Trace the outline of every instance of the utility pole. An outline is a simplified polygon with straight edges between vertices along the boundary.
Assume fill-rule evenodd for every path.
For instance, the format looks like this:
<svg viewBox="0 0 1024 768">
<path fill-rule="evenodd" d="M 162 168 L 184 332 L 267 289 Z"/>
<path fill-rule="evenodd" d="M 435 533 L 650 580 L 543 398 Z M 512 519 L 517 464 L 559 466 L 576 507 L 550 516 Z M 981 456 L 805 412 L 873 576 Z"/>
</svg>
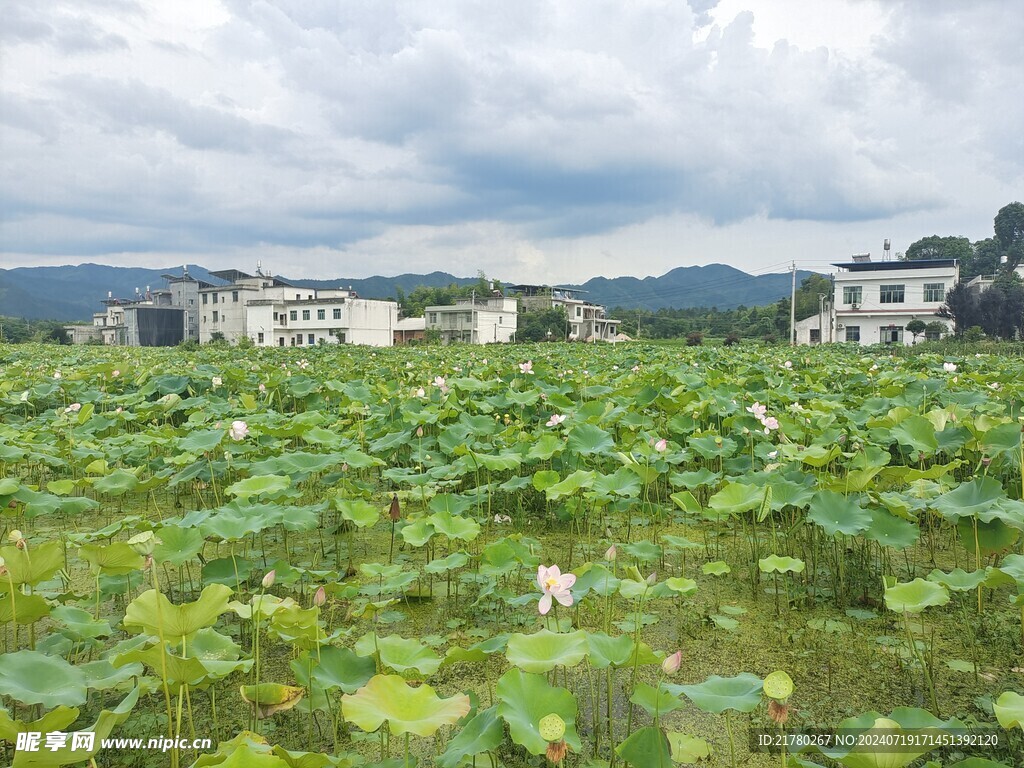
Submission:
<svg viewBox="0 0 1024 768">
<path fill-rule="evenodd" d="M 790 345 L 795 346 L 796 342 L 795 319 L 796 276 L 796 268 L 795 261 L 793 261 L 791 270 L 792 274 L 791 299 L 790 326 Z"/>
</svg>

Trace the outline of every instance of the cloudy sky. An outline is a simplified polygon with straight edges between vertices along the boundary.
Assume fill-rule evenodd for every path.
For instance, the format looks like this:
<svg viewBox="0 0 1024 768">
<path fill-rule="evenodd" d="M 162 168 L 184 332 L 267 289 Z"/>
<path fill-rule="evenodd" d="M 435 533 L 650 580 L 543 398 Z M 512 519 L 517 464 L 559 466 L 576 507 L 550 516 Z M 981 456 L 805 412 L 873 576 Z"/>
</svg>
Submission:
<svg viewBox="0 0 1024 768">
<path fill-rule="evenodd" d="M 660 274 L 677 266 L 723 262 L 754 272 L 782 271 L 791 259 L 811 269 L 860 251 L 880 254 L 884 237 L 898 250 L 929 234 L 992 235 L 992 218 L 1003 204 L 1024 198 L 1024 18 L 1018 0 L 525 0 L 480 3 L 463 0 L 4 0 L 0 51 L 0 267 L 91 262 L 159 267 L 185 263 L 253 269 L 258 258 L 272 271 L 295 277 L 349 277 L 442 270 L 465 276 L 483 271 L 506 281 L 582 281 L 593 276 Z"/>
</svg>

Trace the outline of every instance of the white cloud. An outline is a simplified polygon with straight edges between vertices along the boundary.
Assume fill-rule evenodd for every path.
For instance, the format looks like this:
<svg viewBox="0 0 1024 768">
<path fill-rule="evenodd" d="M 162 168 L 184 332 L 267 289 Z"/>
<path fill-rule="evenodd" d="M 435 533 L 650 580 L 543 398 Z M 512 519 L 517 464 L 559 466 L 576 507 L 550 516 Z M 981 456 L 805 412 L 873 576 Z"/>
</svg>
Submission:
<svg viewBox="0 0 1024 768">
<path fill-rule="evenodd" d="M 0 191 L 3 266 L 58 260 L 137 264 L 200 262 L 212 267 L 245 266 L 259 257 L 294 276 L 324 277 L 441 270 L 470 275 L 479 269 L 508 280 L 582 281 L 596 274 L 651 274 L 683 264 L 720 261 L 755 270 L 800 253 L 868 250 L 884 237 L 912 239 L 937 232 L 985 237 L 996 209 L 1015 198 L 1024 172 L 1024 88 L 1019 53 L 1024 21 L 998 0 L 964 4 L 945 2 L 690 0 L 519 2 L 486 7 L 463 0 L 426 4 L 412 0 L 242 0 L 132 3 L 126 0 L 38 3 L 12 0 L 4 30 L 5 68 L 0 84 L 0 149 L 6 161 Z"/>
</svg>

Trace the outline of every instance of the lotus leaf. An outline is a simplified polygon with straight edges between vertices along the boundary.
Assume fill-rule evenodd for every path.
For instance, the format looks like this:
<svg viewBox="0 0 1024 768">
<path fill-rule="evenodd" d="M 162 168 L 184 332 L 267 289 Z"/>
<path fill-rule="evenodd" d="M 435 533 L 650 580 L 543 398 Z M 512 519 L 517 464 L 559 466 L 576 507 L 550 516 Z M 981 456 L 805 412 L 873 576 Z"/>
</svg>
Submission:
<svg viewBox="0 0 1024 768">
<path fill-rule="evenodd" d="M 28 650 L 23 650 L 0 655 L 0 694 L 6 695 L 24 704 L 41 704 L 46 707 L 65 706 L 75 706 L 86 703 L 86 676 L 81 669 L 70 664 L 62 658 Z"/>
<path fill-rule="evenodd" d="M 802 560 L 795 558 L 773 554 L 769 557 L 763 558 L 758 561 L 759 570 L 763 573 L 802 573 L 805 569 L 805 564 Z"/>
<path fill-rule="evenodd" d="M 380 637 L 371 632 L 364 635 L 355 644 L 356 653 L 366 658 L 379 652 L 380 663 L 401 674 L 410 671 L 414 671 L 424 676 L 433 675 L 442 663 L 441 657 L 431 649 L 416 640 L 394 635 Z"/>
<path fill-rule="evenodd" d="M 258 719 L 264 719 L 279 711 L 286 711 L 295 707 L 303 697 L 305 690 L 300 687 L 271 683 L 262 683 L 255 685 L 241 686 L 239 690 L 242 699 L 251 705 Z"/>
<path fill-rule="evenodd" d="M 211 584 L 204 588 L 197 601 L 175 606 L 161 593 L 149 590 L 138 596 L 128 605 L 123 622 L 125 627 L 145 632 L 155 637 L 160 635 L 161 625 L 165 638 L 179 642 L 181 638 L 188 638 L 200 629 L 213 625 L 219 616 L 227 610 L 231 588 L 218 584 Z"/>
<path fill-rule="evenodd" d="M 369 732 L 377 731 L 386 720 L 392 734 L 397 735 L 408 733 L 424 737 L 433 735 L 442 725 L 451 725 L 467 715 L 471 709 L 469 697 L 461 694 L 445 699 L 439 698 L 431 687 L 425 684 L 415 688 L 410 687 L 401 677 L 393 675 L 376 675 L 354 694 L 342 695 L 342 710 L 345 718 L 363 730 Z"/>
<path fill-rule="evenodd" d="M 635 731 L 624 741 L 616 747 L 616 753 L 629 765 L 639 768 L 670 768 L 672 764 L 671 747 L 668 737 L 660 728 L 646 727 Z"/>
<path fill-rule="evenodd" d="M 493 706 L 479 712 L 463 726 L 448 743 L 444 753 L 435 759 L 438 768 L 456 768 L 466 760 L 476 755 L 493 750 L 498 748 L 504 737 L 504 729 L 497 715 L 497 707 Z"/>
<path fill-rule="evenodd" d="M 85 544 L 79 549 L 79 554 L 82 559 L 89 563 L 93 574 L 124 575 L 143 568 L 144 558 L 132 549 L 126 542 L 116 542 L 108 545 L 92 544 Z"/>
<path fill-rule="evenodd" d="M 1012 691 L 1004 691 L 993 704 L 993 709 L 1000 725 L 1008 730 L 1016 727 L 1024 730 L 1024 696 Z"/>
<path fill-rule="evenodd" d="M 509 637 L 506 652 L 506 656 L 510 663 L 526 672 L 535 673 L 546 672 L 558 666 L 571 667 L 583 660 L 587 653 L 587 644 L 586 633 L 579 631 L 568 633 L 553 633 L 545 628 L 531 635 L 514 634 Z"/>
<path fill-rule="evenodd" d="M 495 690 L 498 700 L 497 713 L 508 725 L 513 741 L 526 749 L 532 754 L 539 755 L 546 752 L 548 742 L 540 735 L 539 726 L 541 720 L 552 713 L 558 715 L 566 725 L 564 740 L 571 750 L 580 751 L 581 743 L 575 725 L 577 710 L 576 700 L 571 692 L 563 688 L 550 686 L 542 675 L 525 673 L 518 669 L 510 669 L 499 680 Z"/>
<path fill-rule="evenodd" d="M 683 764 L 692 764 L 709 757 L 711 753 L 710 747 L 705 740 L 676 732 L 669 732 L 667 736 L 671 747 L 671 755 L 673 762 Z"/>
<path fill-rule="evenodd" d="M 761 702 L 762 680 L 749 673 L 742 673 L 737 676 L 729 678 L 712 675 L 701 684 L 680 686 L 680 690 L 703 711 L 720 715 L 728 709 L 744 712 L 752 712 Z"/>
</svg>

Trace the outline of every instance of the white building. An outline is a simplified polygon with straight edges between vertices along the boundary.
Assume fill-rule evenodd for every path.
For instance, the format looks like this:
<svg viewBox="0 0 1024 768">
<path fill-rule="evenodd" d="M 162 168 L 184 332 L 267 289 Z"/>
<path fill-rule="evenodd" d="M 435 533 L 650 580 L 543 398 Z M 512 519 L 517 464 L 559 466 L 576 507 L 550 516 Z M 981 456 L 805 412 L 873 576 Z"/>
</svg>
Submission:
<svg viewBox="0 0 1024 768">
<path fill-rule="evenodd" d="M 832 264 L 840 270 L 834 277 L 834 340 L 840 342 L 857 342 L 863 345 L 895 343 L 909 345 L 925 339 L 924 334 L 915 338 L 905 330 L 907 323 L 916 318 L 926 323 L 940 322 L 952 333 L 952 320 L 940 317 L 936 313 L 945 300 L 946 292 L 957 283 L 959 272 L 958 262 L 953 259 L 872 262 L 867 254 L 848 262 Z"/>
<path fill-rule="evenodd" d="M 822 343 L 829 343 L 835 340 L 834 321 L 831 302 L 827 300 L 820 303 L 820 312 L 795 323 L 796 336 L 796 345 L 816 345 Z"/>
<path fill-rule="evenodd" d="M 621 321 L 607 318 L 604 306 L 591 303 L 580 297 L 584 291 L 576 289 L 554 286 L 526 285 L 508 286 L 509 291 L 519 294 L 519 298 L 524 312 L 541 311 L 559 307 L 564 308 L 567 318 L 566 336 L 571 340 L 595 341 L 600 340 L 611 341 L 616 339 Z"/>
<path fill-rule="evenodd" d="M 966 283 L 967 287 L 976 293 L 986 290 L 994 283 L 999 275 L 978 275 Z M 1020 279 L 1024 279 L 1024 263 L 1016 267 L 1014 271 Z"/>
<path fill-rule="evenodd" d="M 477 344 L 514 342 L 517 329 L 518 303 L 515 298 L 507 298 L 499 295 L 486 298 L 461 299 L 454 305 L 427 306 L 424 312 L 426 330 L 439 330 L 443 344 L 458 342 Z"/>
<path fill-rule="evenodd" d="M 205 287 L 199 291 L 199 335 L 201 343 L 208 343 L 218 332 L 233 345 L 246 336 L 257 346 L 307 346 L 322 343 L 343 343 L 376 346 L 392 346 L 393 330 L 398 320 L 397 302 L 362 299 L 354 291 L 343 289 L 316 289 L 297 286 L 279 277 L 263 274 L 258 268 L 255 276 L 235 270 L 211 272 L 213 276 L 227 281 L 227 285 Z"/>
</svg>

